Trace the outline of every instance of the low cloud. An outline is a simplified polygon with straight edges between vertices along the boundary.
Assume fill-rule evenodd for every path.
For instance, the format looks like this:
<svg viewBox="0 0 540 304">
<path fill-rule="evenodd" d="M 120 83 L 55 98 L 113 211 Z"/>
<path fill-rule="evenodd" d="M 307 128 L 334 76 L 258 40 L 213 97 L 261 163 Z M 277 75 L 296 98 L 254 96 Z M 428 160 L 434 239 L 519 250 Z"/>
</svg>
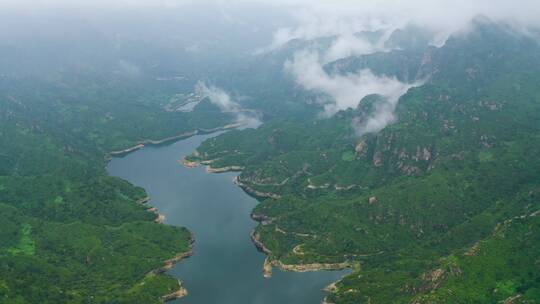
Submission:
<svg viewBox="0 0 540 304">
<path fill-rule="evenodd" d="M 118 63 L 118 69 L 116 69 L 116 73 L 125 77 L 132 78 L 137 78 L 143 75 L 140 67 L 126 60 L 119 60 Z"/>
<path fill-rule="evenodd" d="M 297 52 L 292 59 L 285 63 L 285 70 L 294 76 L 297 83 L 307 90 L 321 93 L 329 97 L 330 101 L 324 105 L 324 114 L 328 116 L 347 108 L 355 108 L 366 95 L 376 94 L 382 97 L 369 117 L 354 120 L 353 125 L 358 135 L 379 131 L 396 119 L 394 113 L 397 104 L 400 98 L 408 89 L 422 83 L 404 83 L 392 77 L 378 76 L 367 70 L 342 75 L 330 74 L 323 69 L 324 64 L 348 57 L 363 55 L 389 50 L 386 43 L 391 34 L 396 30 L 410 26 L 424 30 L 432 35 L 430 44 L 438 47 L 444 45 L 449 36 L 457 33 L 466 34 L 474 18 L 478 16 L 486 17 L 495 22 L 505 23 L 519 33 L 534 36 L 540 27 L 540 6 L 537 0 L 519 0 L 515 3 L 504 0 L 457 0 L 452 2 L 433 0 L 368 0 L 360 2 L 352 0 L 331 1 L 277 0 L 276 4 L 285 7 L 289 6 L 297 22 L 296 26 L 284 27 L 275 31 L 273 41 L 265 50 L 275 50 L 287 45 L 290 40 L 315 40 L 321 38 L 332 38 L 330 45 L 326 50 Z M 363 35 L 370 32 L 377 33 L 378 37 Z"/>
<path fill-rule="evenodd" d="M 331 1 L 284 0 L 277 1 L 275 5 L 289 8 L 297 21 L 297 25 L 276 30 L 271 47 L 278 48 L 294 39 L 302 39 L 309 40 L 324 37 L 332 37 L 349 36 L 354 33 L 365 31 L 391 30 L 410 25 L 418 26 L 434 32 L 433 45 L 441 45 L 453 33 L 466 29 L 473 18 L 480 15 L 484 16 L 496 22 L 503 22 L 522 32 L 530 32 L 530 28 L 540 28 L 540 6 L 537 0 L 519 0 L 515 1 L 499 0 L 456 0 L 451 2 L 440 0 L 411 0 L 407 1 L 391 0 L 377 0 L 355 1 L 351 0 Z"/>
<path fill-rule="evenodd" d="M 388 125 L 392 123 L 396 120 L 395 113 L 395 109 L 397 105 L 399 99 L 404 93 L 399 96 L 388 96 L 384 97 L 383 102 L 378 103 L 374 111 L 370 116 L 363 120 L 355 117 L 352 121 L 352 125 L 358 137 L 365 134 L 378 132 Z"/>
<path fill-rule="evenodd" d="M 339 59 L 351 56 L 367 54 L 375 52 L 384 50 L 384 47 L 381 45 L 374 44 L 367 41 L 356 36 L 351 34 L 341 35 L 334 41 L 324 57 L 324 61 L 328 63 Z"/>
<path fill-rule="evenodd" d="M 297 83 L 307 90 L 322 93 L 330 98 L 324 106 L 324 116 L 332 116 L 338 111 L 350 108 L 356 108 L 364 97 L 375 94 L 382 97 L 383 102 L 378 103 L 371 116 L 361 121 L 354 119 L 353 126 L 359 136 L 368 133 L 377 132 L 395 120 L 394 111 L 399 100 L 411 87 L 419 85 L 419 83 L 405 83 L 398 80 L 394 77 L 378 76 L 367 69 L 362 70 L 356 73 L 342 74 L 330 74 L 323 69 L 323 64 L 317 52 L 309 51 L 296 52 L 293 59 L 285 62 L 285 71 L 293 75 Z"/>
<path fill-rule="evenodd" d="M 235 123 L 241 123 L 244 127 L 251 128 L 257 128 L 261 123 L 258 113 L 251 110 L 243 109 L 240 104 L 233 100 L 231 96 L 224 90 L 218 87 L 212 86 L 207 86 L 205 82 L 199 81 L 196 86 L 195 89 L 198 95 L 208 98 L 210 102 L 218 107 L 223 113 L 233 113 L 235 116 Z"/>
<path fill-rule="evenodd" d="M 293 75 L 297 83 L 305 89 L 326 94 L 331 98 L 331 102 L 325 105 L 325 111 L 327 115 L 334 115 L 337 111 L 349 108 L 356 108 L 361 100 L 367 95 L 376 94 L 387 97 L 392 100 L 397 99 L 407 91 L 413 85 L 401 82 L 394 77 L 378 76 L 374 74 L 368 69 L 362 70 L 356 73 L 351 73 L 343 75 L 339 74 L 329 74 L 324 69 L 318 53 L 309 51 L 302 51 L 295 54 L 293 59 L 285 62 L 285 70 Z"/>
<path fill-rule="evenodd" d="M 370 70 L 362 70 L 354 73 L 342 74 L 330 74 L 323 69 L 324 64 L 348 57 L 370 54 L 383 51 L 390 51 L 386 42 L 395 29 L 404 29 L 409 26 L 425 30 L 431 34 L 431 45 L 442 46 L 451 34 L 466 34 L 474 18 L 481 15 L 495 22 L 504 22 L 520 33 L 530 34 L 540 27 L 540 5 L 534 0 L 521 0 L 514 4 L 504 0 L 457 0 L 451 3 L 434 0 L 417 0 L 403 1 L 393 0 L 339 1 L 325 1 L 281 0 L 279 5 L 291 8 L 297 21 L 296 26 L 281 28 L 275 31 L 273 41 L 265 50 L 274 50 L 282 47 L 292 40 L 315 40 L 321 38 L 332 38 L 328 48 L 323 50 L 305 50 L 297 53 L 285 63 L 285 70 L 292 75 L 297 83 L 306 90 L 320 93 L 328 97 L 328 102 L 324 104 L 324 115 L 330 116 L 341 110 L 355 108 L 364 97 L 374 94 L 381 96 L 383 101 L 377 103 L 371 116 L 353 120 L 353 126 L 359 135 L 378 131 L 396 120 L 394 111 L 400 98 L 408 89 L 422 83 L 404 83 L 392 77 L 374 75 Z M 366 33 L 377 33 L 374 35 L 366 35 Z"/>
</svg>

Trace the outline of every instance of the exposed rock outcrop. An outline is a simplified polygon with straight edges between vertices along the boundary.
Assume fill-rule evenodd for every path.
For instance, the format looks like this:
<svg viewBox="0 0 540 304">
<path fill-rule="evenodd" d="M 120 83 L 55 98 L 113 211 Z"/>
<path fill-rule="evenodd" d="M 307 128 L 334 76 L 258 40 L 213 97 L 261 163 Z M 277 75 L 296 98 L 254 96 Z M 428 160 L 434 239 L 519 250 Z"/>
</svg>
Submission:
<svg viewBox="0 0 540 304">
<path fill-rule="evenodd" d="M 184 288 L 182 283 L 179 279 L 178 282 L 178 288 L 175 292 L 165 295 L 161 297 L 161 302 L 166 302 L 171 301 L 184 297 L 188 295 L 188 293 L 187 289 Z"/>
<path fill-rule="evenodd" d="M 384 165 L 383 164 L 383 157 L 381 152 L 379 151 L 378 151 L 374 154 L 373 159 L 373 165 L 377 167 Z"/>
<path fill-rule="evenodd" d="M 207 165 L 206 170 L 208 173 L 217 173 L 232 172 L 236 172 L 241 171 L 245 168 L 241 166 L 229 166 L 218 168 L 214 168 L 210 166 L 208 166 Z"/>
<path fill-rule="evenodd" d="M 263 225 L 267 225 L 271 223 L 273 219 L 265 215 L 258 214 L 252 213 L 251 214 L 251 218 L 255 221 L 256 221 L 262 224 Z"/>
<path fill-rule="evenodd" d="M 251 238 L 254 244 L 257 248 L 260 251 L 268 255 L 272 254 L 271 253 L 271 252 L 260 240 L 260 236 L 254 229 L 251 234 Z"/>
<path fill-rule="evenodd" d="M 151 273 L 154 274 L 160 274 L 168 271 L 172 269 L 174 265 L 184 259 L 192 256 L 193 255 L 193 251 L 191 249 L 190 251 L 177 254 L 176 256 L 170 259 L 165 261 L 163 266 L 159 268 L 152 271 Z"/>
<path fill-rule="evenodd" d="M 148 196 L 145 197 L 138 200 L 137 201 L 136 203 L 139 204 L 145 204 L 149 202 L 150 201 L 150 197 Z"/>
<path fill-rule="evenodd" d="M 144 144 L 140 143 L 132 147 L 122 150 L 117 151 L 113 151 L 109 153 L 112 156 L 120 156 L 131 153 L 144 147 Z"/>
<path fill-rule="evenodd" d="M 158 214 L 156 219 L 154 220 L 156 223 L 163 224 L 166 218 L 165 215 L 161 214 Z"/>
<path fill-rule="evenodd" d="M 356 145 L 355 150 L 356 155 L 360 155 L 365 153 L 367 150 L 367 144 L 365 140 L 363 140 Z"/>
<path fill-rule="evenodd" d="M 272 264 L 267 256 L 264 261 L 263 268 L 263 276 L 266 278 L 271 278 L 272 276 Z"/>
<path fill-rule="evenodd" d="M 193 161 L 189 161 L 184 158 L 179 162 L 183 165 L 188 168 L 194 168 L 198 166 L 200 164 L 197 162 Z"/>
<path fill-rule="evenodd" d="M 183 133 L 173 136 L 158 140 L 146 139 L 141 141 L 135 145 L 129 148 L 122 150 L 109 152 L 109 154 L 105 159 L 109 159 L 112 157 L 125 155 L 140 149 L 147 145 L 161 145 L 174 142 L 179 140 L 184 139 L 200 134 L 207 134 L 236 128 L 240 127 L 244 125 L 244 123 L 234 123 L 219 127 L 210 129 L 206 129 L 200 128 L 193 131 Z"/>
<path fill-rule="evenodd" d="M 247 193 L 253 196 L 260 198 L 266 198 L 279 199 L 281 196 L 277 194 L 269 192 L 263 192 L 256 190 L 241 182 L 238 177 L 235 177 L 233 181 Z"/>
<path fill-rule="evenodd" d="M 354 267 L 350 262 L 334 263 L 322 263 L 300 264 L 285 264 L 278 260 L 272 261 L 272 265 L 278 267 L 282 270 L 289 271 L 302 272 L 306 272 L 324 270 L 341 270 Z"/>
</svg>

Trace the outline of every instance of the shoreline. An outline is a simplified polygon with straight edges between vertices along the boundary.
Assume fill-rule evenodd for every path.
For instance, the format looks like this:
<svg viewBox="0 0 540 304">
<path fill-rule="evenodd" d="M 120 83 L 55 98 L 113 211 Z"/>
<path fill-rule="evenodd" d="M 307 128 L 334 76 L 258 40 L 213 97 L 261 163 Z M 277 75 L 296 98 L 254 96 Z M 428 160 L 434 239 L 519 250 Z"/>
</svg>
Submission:
<svg viewBox="0 0 540 304">
<path fill-rule="evenodd" d="M 209 165 L 207 166 L 206 167 L 206 172 L 209 173 L 217 173 L 236 172 L 241 172 L 244 168 L 245 167 L 239 166 L 229 166 L 218 168 L 213 168 Z"/>
<path fill-rule="evenodd" d="M 349 262 L 331 263 L 292 264 L 285 264 L 281 261 L 272 259 L 272 253 L 259 238 L 259 234 L 253 229 L 250 236 L 253 243 L 258 250 L 266 255 L 262 268 L 263 278 L 272 278 L 272 270 L 274 266 L 283 271 L 303 272 L 320 271 L 335 271 L 355 268 L 357 264 Z M 195 161 L 189 161 L 184 158 L 177 161 L 187 168 L 194 168 L 200 165 L 206 165 L 206 173 L 213 173 L 236 172 L 242 171 L 243 167 L 239 166 L 230 166 L 219 168 L 212 168 L 211 165 L 215 160 Z M 236 175 L 232 181 L 247 194 L 258 200 L 267 198 L 278 199 L 282 197 L 278 194 L 261 192 L 254 189 L 241 182 Z M 264 215 L 251 213 L 251 219 L 261 224 L 271 222 L 272 219 Z M 341 279 L 326 286 L 323 290 L 330 294 Z M 327 302 L 327 295 L 322 299 L 322 303 L 331 304 Z"/>
<path fill-rule="evenodd" d="M 201 165 L 206 166 L 206 173 L 217 173 L 238 172 L 242 172 L 245 168 L 242 166 L 238 166 L 234 165 L 222 167 L 212 167 L 211 164 L 216 160 L 193 161 L 189 161 L 185 157 L 177 161 L 183 166 L 190 169 L 195 168 Z M 258 200 L 267 198 L 276 199 L 282 198 L 277 194 L 269 192 L 262 192 L 254 189 L 244 183 L 240 181 L 238 176 L 233 178 L 233 182 L 243 190 L 247 194 L 253 197 Z"/>
<path fill-rule="evenodd" d="M 104 158 L 106 163 L 110 161 L 115 157 L 122 157 L 139 150 L 147 146 L 156 146 L 163 145 L 186 139 L 198 135 L 203 135 L 226 130 L 237 128 L 243 125 L 243 123 L 234 123 L 210 129 L 199 128 L 190 132 L 186 132 L 159 140 L 146 139 L 139 142 L 133 146 L 125 149 L 106 153 Z M 189 250 L 186 252 L 182 252 L 178 253 L 173 257 L 164 261 L 162 266 L 152 270 L 146 274 L 147 276 L 152 275 L 160 275 L 172 269 L 174 265 L 185 259 L 190 257 L 194 254 L 193 249 L 193 245 L 195 241 L 195 236 L 191 234 L 189 242 Z M 178 285 L 177 290 L 173 292 L 160 297 L 160 302 L 167 302 L 187 296 L 188 292 L 186 288 L 183 287 L 182 281 L 178 279 Z M 165 220 L 165 215 L 158 213 L 156 207 L 148 207 L 146 211 L 156 214 L 157 216 L 153 221 L 158 224 L 163 224 Z M 135 201 L 136 204 L 144 205 L 148 203 L 151 199 L 148 195 Z"/>
<path fill-rule="evenodd" d="M 238 166 L 234 165 L 222 167 L 212 167 L 211 165 L 215 160 L 194 161 L 190 161 L 185 158 L 187 157 L 185 157 L 177 161 L 185 167 L 191 169 L 191 168 L 195 168 L 201 165 L 204 165 L 207 173 L 217 173 L 236 172 L 240 172 L 245 169 L 244 168 L 243 166 Z"/>
<path fill-rule="evenodd" d="M 334 271 L 354 268 L 355 264 L 350 262 L 328 263 L 320 263 L 298 264 L 284 264 L 281 260 L 272 258 L 272 253 L 264 244 L 260 239 L 260 235 L 254 229 L 251 234 L 251 239 L 258 250 L 266 255 L 263 265 L 263 276 L 269 279 L 272 275 L 272 268 L 275 267 L 283 271 L 301 272 L 324 271 Z M 335 282 L 326 287 L 326 292 L 332 292 L 328 287 L 332 285 L 335 286 L 336 282 Z"/>
<path fill-rule="evenodd" d="M 190 251 L 179 253 L 174 257 L 164 261 L 162 266 L 151 271 L 146 275 L 149 276 L 155 275 L 153 276 L 161 275 L 170 270 L 174 267 L 174 265 L 185 259 L 190 257 L 194 254 L 193 249 L 193 245 L 195 241 L 194 235 L 191 234 L 189 242 Z M 184 297 L 188 295 L 187 289 L 183 286 L 183 282 L 179 279 L 177 279 L 178 285 L 177 290 L 171 293 L 161 296 L 160 299 L 163 302 L 167 302 L 178 299 Z"/>
<path fill-rule="evenodd" d="M 187 258 L 191 257 L 193 254 L 193 249 L 191 249 L 187 252 L 185 252 L 178 254 L 173 258 L 169 259 L 165 261 L 163 266 L 159 268 L 153 270 L 147 275 L 161 275 L 170 270 L 174 267 L 174 265 Z M 177 279 L 178 285 L 177 290 L 171 293 L 164 295 L 160 298 L 162 302 L 166 302 L 178 299 L 184 297 L 188 295 L 187 289 L 183 286 L 183 282 L 179 279 Z M 193 242 L 192 240 L 190 246 Z"/>
<path fill-rule="evenodd" d="M 125 156 L 131 153 L 141 149 L 147 146 L 156 146 L 163 145 L 186 139 L 198 135 L 204 135 L 209 134 L 220 131 L 224 131 L 240 127 L 244 125 L 243 123 L 233 123 L 222 126 L 210 129 L 198 128 L 192 131 L 186 132 L 180 134 L 157 140 L 148 139 L 142 140 L 135 144 L 135 145 L 122 150 L 112 151 L 107 153 L 105 157 L 106 161 L 110 161 L 112 158 Z"/>
<path fill-rule="evenodd" d="M 165 295 L 161 297 L 161 301 L 163 302 L 167 302 L 182 298 L 188 295 L 188 293 L 187 289 L 183 287 L 183 282 L 179 280 L 178 281 L 178 287 L 177 291 Z"/>
<path fill-rule="evenodd" d="M 161 274 L 170 270 L 174 267 L 174 265 L 183 260 L 190 257 L 194 254 L 192 247 L 189 251 L 179 253 L 175 256 L 174 257 L 164 261 L 162 266 L 151 271 L 150 272 L 149 274 L 157 275 Z M 194 239 L 190 239 L 190 248 L 194 242 Z"/>
<path fill-rule="evenodd" d="M 354 264 L 349 262 L 333 263 L 288 264 L 286 264 L 279 260 L 273 259 L 271 251 L 260 240 L 258 234 L 254 228 L 251 234 L 251 240 L 258 250 L 266 254 L 262 269 L 264 278 L 271 278 L 273 266 L 283 271 L 301 272 L 343 270 L 354 267 Z M 144 140 L 129 148 L 122 150 L 109 152 L 106 156 L 106 160 L 109 161 L 115 157 L 121 157 L 148 146 L 154 146 L 161 145 L 185 139 L 194 136 L 207 134 L 219 131 L 223 131 L 239 127 L 243 124 L 235 123 L 212 129 L 200 129 L 159 140 Z M 200 165 L 205 165 L 207 173 L 241 172 L 245 167 L 240 166 L 229 166 L 217 168 L 211 168 L 212 160 L 202 161 L 189 161 L 184 158 L 177 161 L 187 168 L 194 168 Z M 191 235 L 190 242 L 190 251 L 179 253 L 172 258 L 164 261 L 163 266 L 149 272 L 147 275 L 160 275 L 172 269 L 175 264 L 193 255 L 192 245 L 195 240 L 193 235 Z M 243 189 L 245 193 L 253 197 L 258 200 L 267 198 L 278 199 L 282 196 L 274 193 L 261 192 L 252 188 L 241 182 L 237 175 L 233 180 L 234 184 Z M 163 303 L 184 297 L 188 294 L 187 289 L 183 287 L 182 281 L 178 279 L 178 289 L 170 294 L 163 295 L 160 299 Z M 157 214 L 156 223 L 163 224 L 166 215 L 158 214 L 156 207 L 149 207 L 147 211 Z M 251 214 L 251 218 L 261 224 L 265 221 L 272 221 L 264 215 L 259 215 Z M 140 204 L 145 204 L 151 200 L 149 196 L 136 200 Z M 326 292 L 331 293 L 333 289 L 329 286 L 334 286 L 339 281 L 332 283 L 324 288 Z M 322 303 L 326 303 L 327 297 L 325 297 Z"/>
<path fill-rule="evenodd" d="M 185 259 L 190 257 L 194 254 L 193 249 L 193 245 L 195 241 L 194 235 L 191 232 L 189 242 L 189 247 L 190 249 L 186 252 L 182 252 L 178 253 L 173 257 L 164 261 L 162 266 L 158 268 L 151 270 L 146 276 L 156 275 L 160 275 L 172 269 L 174 265 Z M 171 293 L 161 296 L 160 300 L 163 302 L 167 302 L 184 297 L 188 295 L 187 289 L 183 287 L 182 281 L 178 278 L 178 285 L 177 290 Z M 165 215 L 158 213 L 158 209 L 155 207 L 148 207 L 145 211 L 158 215 L 154 221 L 154 222 L 158 224 L 163 224 L 165 219 Z M 145 205 L 151 200 L 150 196 L 146 196 L 136 201 L 137 204 Z"/>
<path fill-rule="evenodd" d="M 156 215 L 156 217 L 154 220 L 154 222 L 160 224 L 164 224 L 164 222 L 166 218 L 164 214 L 161 214 L 159 213 L 157 208 L 155 207 L 147 206 L 149 207 L 145 210 L 148 212 L 152 213 Z M 145 197 L 136 201 L 137 204 L 145 205 L 149 202 L 151 198 L 148 196 Z"/>
<path fill-rule="evenodd" d="M 258 200 L 259 199 L 271 198 L 272 199 L 277 199 L 281 198 L 281 196 L 277 194 L 269 192 L 261 192 L 252 188 L 245 184 L 241 182 L 237 175 L 233 180 L 234 183 L 242 189 L 249 195 L 253 197 Z"/>
</svg>

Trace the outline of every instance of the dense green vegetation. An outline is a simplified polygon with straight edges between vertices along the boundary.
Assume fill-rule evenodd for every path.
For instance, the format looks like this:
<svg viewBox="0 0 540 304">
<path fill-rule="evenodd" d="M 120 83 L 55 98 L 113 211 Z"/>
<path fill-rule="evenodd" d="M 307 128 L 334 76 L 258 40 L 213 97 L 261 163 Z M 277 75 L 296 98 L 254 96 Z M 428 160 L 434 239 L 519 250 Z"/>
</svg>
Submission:
<svg viewBox="0 0 540 304">
<path fill-rule="evenodd" d="M 243 107 L 261 111 L 266 122 L 258 129 L 235 130 L 205 141 L 189 161 L 212 161 L 211 167 L 242 166 L 239 185 L 262 201 L 252 212 L 264 221 L 256 228 L 261 241 L 271 250 L 270 259 L 295 264 L 350 262 L 359 266 L 337 284 L 327 301 L 340 303 L 540 303 L 540 233 L 539 229 L 540 185 L 540 46 L 533 39 L 516 34 L 506 27 L 479 21 L 467 33 L 450 38 L 441 49 L 427 45 L 430 34 L 414 28 L 395 31 L 387 43 L 397 50 L 347 58 L 325 65 L 327 73 L 346 74 L 367 68 L 379 75 L 393 76 L 402 81 L 425 81 L 402 96 L 396 110 L 397 121 L 375 134 L 358 135 L 352 125 L 369 119 L 382 97 L 367 95 L 357 108 L 342 111 L 330 118 L 318 118 L 317 92 L 299 90 L 289 75 L 283 76 L 283 62 L 300 49 L 329 47 L 329 39 L 312 42 L 295 40 L 280 50 L 234 62 L 228 69 L 216 67 L 210 79 L 239 93 Z M 148 51 L 125 43 L 117 54 L 113 45 L 102 37 L 92 48 L 105 50 L 92 55 L 84 46 L 70 48 L 63 43 L 37 54 L 1 44 L 0 92 L 0 303 L 155 303 L 179 286 L 172 277 L 151 273 L 166 260 L 189 250 L 190 234 L 186 229 L 154 223 L 155 215 L 139 202 L 146 197 L 144 190 L 106 174 L 103 162 L 109 152 L 128 148 L 144 140 L 166 138 L 195 130 L 214 129 L 233 120 L 205 99 L 190 113 L 168 111 L 182 103 L 177 94 L 189 94 L 202 71 L 188 58 L 190 69 L 171 61 L 173 51 L 161 61 L 146 60 Z M 79 42 L 79 35 L 68 32 L 69 39 Z M 129 65 L 126 57 L 140 63 L 140 67 Z M 361 33 L 377 37 L 380 33 Z"/>
<path fill-rule="evenodd" d="M 263 201 L 253 212 L 264 220 L 257 230 L 261 240 L 271 252 L 270 259 L 278 259 L 287 264 L 300 264 L 320 262 L 360 262 L 361 268 L 342 280 L 327 300 L 337 303 L 494 303 L 501 302 L 539 303 L 539 256 L 540 162 L 537 157 L 540 152 L 540 48 L 536 41 L 515 34 L 503 27 L 478 21 L 470 34 L 450 38 L 442 48 L 415 46 L 412 50 L 369 55 L 345 60 L 335 68 L 330 65 L 326 69 L 344 73 L 367 67 L 378 73 L 409 79 L 428 78 L 427 82 L 403 95 L 396 111 L 399 120 L 376 134 L 367 134 L 357 138 L 350 121 L 367 119 L 379 98 L 368 96 L 357 109 L 343 111 L 330 119 L 314 120 L 282 119 L 270 121 L 256 130 L 234 131 L 206 141 L 189 161 L 213 160 L 211 167 L 241 166 L 246 168 L 238 178 L 242 187 Z M 403 65 L 392 66 L 387 63 L 406 60 Z"/>
<path fill-rule="evenodd" d="M 145 139 L 159 139 L 203 128 L 213 128 L 226 124 L 231 118 L 206 102 L 201 103 L 193 113 L 166 112 L 163 107 L 172 96 L 171 89 L 147 82 L 144 88 L 135 82 L 112 78 L 101 80 L 90 75 L 78 80 L 70 77 L 74 74 L 66 73 L 64 81 L 31 77 L 23 79 L 3 78 L 0 82 L 0 258 L 0 303 L 159 303 L 161 297 L 179 289 L 177 280 L 166 275 L 151 275 L 151 271 L 163 266 L 164 261 L 190 250 L 191 235 L 186 229 L 153 223 L 157 215 L 147 211 L 148 206 L 137 203 L 146 197 L 145 191 L 117 178 L 106 175 L 104 158 L 110 151 L 128 148 Z"/>
</svg>

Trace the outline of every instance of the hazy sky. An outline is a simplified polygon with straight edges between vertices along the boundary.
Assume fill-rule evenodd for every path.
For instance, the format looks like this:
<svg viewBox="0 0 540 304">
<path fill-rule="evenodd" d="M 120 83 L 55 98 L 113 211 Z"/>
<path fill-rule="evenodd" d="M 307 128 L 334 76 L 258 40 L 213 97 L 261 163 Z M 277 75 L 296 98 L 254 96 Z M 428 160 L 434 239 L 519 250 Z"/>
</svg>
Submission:
<svg viewBox="0 0 540 304">
<path fill-rule="evenodd" d="M 311 39 L 323 36 L 344 35 L 364 30 L 388 29 L 401 27 L 405 24 L 411 23 L 430 28 L 438 34 L 436 43 L 442 43 L 449 34 L 465 28 L 470 19 L 477 15 L 483 15 L 495 21 L 504 21 L 521 30 L 525 30 L 530 27 L 540 27 L 540 0 L 534 0 L 389 0 L 320 0 L 316 1 L 310 0 L 0 0 L 0 7 L 28 10 L 57 10 L 64 8 L 87 10 L 121 10 L 130 9 L 139 10 L 143 15 L 145 10 L 159 8 L 178 8 L 195 6 L 202 10 L 210 8 L 221 10 L 223 17 L 232 22 L 255 22 L 233 12 L 247 6 L 253 15 L 262 14 L 267 6 L 273 6 L 294 17 L 296 24 L 284 27 L 276 27 L 273 41 L 270 47 L 277 48 L 293 38 Z"/>
</svg>

